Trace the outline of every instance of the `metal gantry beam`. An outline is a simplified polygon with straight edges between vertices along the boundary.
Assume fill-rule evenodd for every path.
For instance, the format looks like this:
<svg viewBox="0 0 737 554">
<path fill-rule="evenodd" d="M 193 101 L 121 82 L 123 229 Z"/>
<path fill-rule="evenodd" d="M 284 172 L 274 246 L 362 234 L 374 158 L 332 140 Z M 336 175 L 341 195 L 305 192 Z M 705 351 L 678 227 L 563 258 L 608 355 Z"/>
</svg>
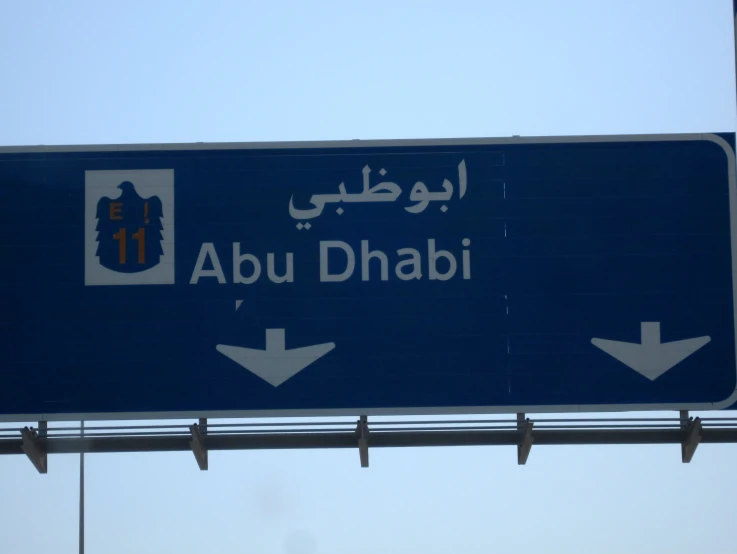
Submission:
<svg viewBox="0 0 737 554">
<path fill-rule="evenodd" d="M 517 464 L 526 465 L 532 445 L 640 445 L 671 444 L 680 446 L 683 463 L 690 463 L 698 444 L 737 443 L 737 418 L 693 418 L 685 411 L 676 418 L 650 419 L 533 420 L 520 413 L 516 419 L 485 421 L 476 420 L 407 422 L 372 422 L 370 431 L 366 415 L 353 422 L 290 422 L 219 424 L 202 419 L 191 425 L 145 425 L 122 427 L 101 427 L 85 426 L 84 437 L 78 427 L 47 428 L 42 422 L 37 429 L 29 428 L 0 429 L 0 455 L 26 455 L 40 473 L 46 473 L 48 454 L 77 453 L 157 452 L 189 451 L 193 453 L 200 469 L 207 470 L 209 452 L 224 450 L 358 448 L 361 467 L 369 467 L 369 445 L 374 448 L 508 445 L 517 447 Z"/>
</svg>

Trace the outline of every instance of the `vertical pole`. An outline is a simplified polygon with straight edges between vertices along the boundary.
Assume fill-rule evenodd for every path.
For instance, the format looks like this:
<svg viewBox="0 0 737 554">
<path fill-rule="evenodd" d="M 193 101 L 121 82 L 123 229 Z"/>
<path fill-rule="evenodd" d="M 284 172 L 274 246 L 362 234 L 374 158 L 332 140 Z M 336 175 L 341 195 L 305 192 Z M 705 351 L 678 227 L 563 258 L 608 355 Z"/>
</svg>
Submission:
<svg viewBox="0 0 737 554">
<path fill-rule="evenodd" d="M 85 516 L 85 512 L 84 499 L 85 495 L 84 482 L 84 447 L 82 446 L 80 454 L 80 473 L 79 496 L 79 554 L 84 554 L 85 548 L 85 534 L 84 530 Z M 81 429 L 80 438 L 84 440 L 84 421 L 81 421 Z"/>
</svg>

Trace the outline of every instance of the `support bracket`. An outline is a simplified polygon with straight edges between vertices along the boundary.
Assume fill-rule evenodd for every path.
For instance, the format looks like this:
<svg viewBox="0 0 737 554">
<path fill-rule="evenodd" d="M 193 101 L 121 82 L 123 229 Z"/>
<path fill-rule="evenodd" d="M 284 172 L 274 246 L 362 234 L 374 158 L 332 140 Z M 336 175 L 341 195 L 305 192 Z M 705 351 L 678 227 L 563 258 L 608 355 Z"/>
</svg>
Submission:
<svg viewBox="0 0 737 554">
<path fill-rule="evenodd" d="M 690 463 L 701 439 L 702 435 L 702 423 L 699 417 L 694 418 L 688 416 L 688 411 L 681 411 L 681 427 L 684 433 L 683 440 L 681 444 L 682 463 Z"/>
<path fill-rule="evenodd" d="M 207 433 L 207 418 L 200 418 L 199 424 L 194 424 L 190 426 L 190 430 L 192 438 L 189 443 L 200 470 L 208 470 L 208 451 L 204 444 L 203 438 Z"/>
<path fill-rule="evenodd" d="M 22 440 L 21 448 L 27 456 L 39 473 L 43 474 L 47 474 L 47 454 L 40 442 L 40 436 L 45 438 L 47 427 L 46 422 L 39 422 L 39 433 L 32 428 L 25 427 L 21 430 Z"/>
<path fill-rule="evenodd" d="M 357 423 L 356 434 L 358 438 L 358 443 L 360 462 L 362 468 L 369 468 L 369 454 L 368 447 L 369 429 L 366 415 L 361 415 Z"/>
<path fill-rule="evenodd" d="M 518 465 L 525 465 L 527 461 L 534 439 L 532 435 L 533 424 L 535 423 L 526 418 L 524 413 L 517 413 L 517 428 L 521 435 L 519 444 L 517 446 L 517 451 Z"/>
</svg>

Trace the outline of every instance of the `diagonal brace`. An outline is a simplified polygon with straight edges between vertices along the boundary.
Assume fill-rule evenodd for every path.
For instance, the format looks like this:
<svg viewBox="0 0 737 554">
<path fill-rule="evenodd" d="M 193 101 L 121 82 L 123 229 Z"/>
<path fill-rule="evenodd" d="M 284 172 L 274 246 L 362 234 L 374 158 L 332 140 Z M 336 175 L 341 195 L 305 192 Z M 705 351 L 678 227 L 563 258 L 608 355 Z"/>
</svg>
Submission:
<svg viewBox="0 0 737 554">
<path fill-rule="evenodd" d="M 208 470 L 208 451 L 203 440 L 203 435 L 206 434 L 206 423 L 203 424 L 203 420 L 201 419 L 199 424 L 194 424 L 190 426 L 191 437 L 192 437 L 189 443 L 200 470 Z"/>
<path fill-rule="evenodd" d="M 368 447 L 369 429 L 366 415 L 361 415 L 359 420 L 357 423 L 356 434 L 358 438 L 358 443 L 360 462 L 362 468 L 369 468 L 369 454 Z"/>
<path fill-rule="evenodd" d="M 525 465 L 527 461 L 531 448 L 534 442 L 534 438 L 532 432 L 534 423 L 529 418 L 525 419 L 523 414 L 518 414 L 518 429 L 521 435 L 519 444 L 517 446 L 517 451 L 518 465 Z"/>
<path fill-rule="evenodd" d="M 32 429 L 26 427 L 21 430 L 22 440 L 21 448 L 33 464 L 39 473 L 43 474 L 47 474 L 47 454 L 40 442 L 38 433 Z"/>
<path fill-rule="evenodd" d="M 702 437 L 702 423 L 699 417 L 694 418 L 690 418 L 683 423 L 684 435 L 683 442 L 681 443 L 682 461 L 684 463 L 690 463 Z"/>
</svg>

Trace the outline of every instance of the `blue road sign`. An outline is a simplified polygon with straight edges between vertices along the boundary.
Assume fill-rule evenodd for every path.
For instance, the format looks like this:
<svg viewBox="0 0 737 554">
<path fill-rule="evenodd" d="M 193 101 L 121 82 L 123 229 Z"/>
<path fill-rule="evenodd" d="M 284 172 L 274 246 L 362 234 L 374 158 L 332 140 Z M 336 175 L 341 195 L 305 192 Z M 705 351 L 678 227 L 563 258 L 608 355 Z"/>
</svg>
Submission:
<svg viewBox="0 0 737 554">
<path fill-rule="evenodd" d="M 295 415 L 728 409 L 735 404 L 737 375 L 735 328 L 735 219 L 737 212 L 734 135 L 680 135 L 363 142 L 4 148 L 0 152 L 0 416 L 4 420 Z"/>
</svg>

